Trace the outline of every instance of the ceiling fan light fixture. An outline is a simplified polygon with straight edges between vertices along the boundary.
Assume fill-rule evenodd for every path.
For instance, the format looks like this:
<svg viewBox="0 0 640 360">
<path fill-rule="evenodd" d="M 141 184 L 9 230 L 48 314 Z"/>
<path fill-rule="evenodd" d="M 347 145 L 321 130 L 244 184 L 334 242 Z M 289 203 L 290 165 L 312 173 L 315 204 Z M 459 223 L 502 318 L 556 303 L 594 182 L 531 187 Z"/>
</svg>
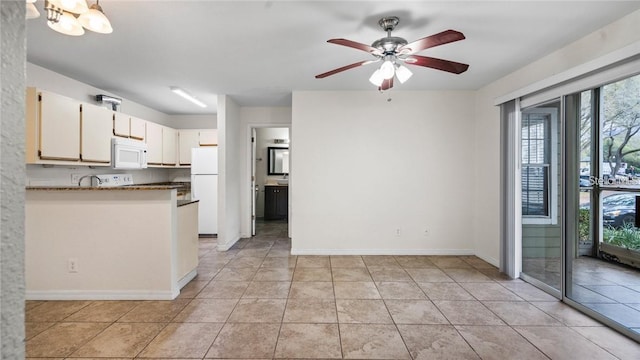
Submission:
<svg viewBox="0 0 640 360">
<path fill-rule="evenodd" d="M 82 26 L 78 21 L 71 13 L 63 12 L 59 18 L 58 22 L 48 21 L 47 23 L 50 28 L 58 32 L 66 35 L 75 36 L 80 36 L 84 34 L 84 30 Z"/>
<path fill-rule="evenodd" d="M 383 77 L 381 72 L 380 69 L 375 69 L 377 70 L 373 73 L 369 79 L 370 82 L 377 87 L 380 87 L 382 84 L 384 80 L 384 77 Z"/>
<path fill-rule="evenodd" d="M 206 104 L 189 93 L 181 88 L 175 86 L 171 86 L 170 89 L 171 91 L 189 101 L 203 108 L 206 108 L 207 106 Z"/>
<path fill-rule="evenodd" d="M 393 77 L 395 73 L 395 67 L 393 62 L 389 59 L 385 59 L 385 60 L 379 69 L 383 78 L 388 80 L 389 79 L 393 78 Z"/>
<path fill-rule="evenodd" d="M 80 15 L 78 19 L 82 26 L 92 31 L 104 34 L 108 34 L 113 32 L 113 29 L 108 19 L 105 15 L 101 7 L 97 1 L 96 4 L 91 5 L 90 9 L 86 12 Z"/>
<path fill-rule="evenodd" d="M 401 83 L 405 83 L 413 74 L 408 68 L 403 65 L 398 65 L 396 69 L 395 74 Z"/>
<path fill-rule="evenodd" d="M 40 14 L 37 9 L 33 2 L 27 2 L 26 7 L 26 19 L 34 19 L 40 17 Z"/>
<path fill-rule="evenodd" d="M 53 1 L 59 3 L 59 7 L 68 12 L 76 14 L 80 14 L 84 13 L 89 10 L 87 5 L 86 0 L 55 0 Z"/>
</svg>

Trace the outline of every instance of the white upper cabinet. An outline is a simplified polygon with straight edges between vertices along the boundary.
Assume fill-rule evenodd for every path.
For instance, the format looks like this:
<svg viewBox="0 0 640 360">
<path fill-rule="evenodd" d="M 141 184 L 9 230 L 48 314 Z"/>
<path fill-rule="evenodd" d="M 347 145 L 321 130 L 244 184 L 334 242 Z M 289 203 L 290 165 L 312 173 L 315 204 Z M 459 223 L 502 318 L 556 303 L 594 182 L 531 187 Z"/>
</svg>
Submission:
<svg viewBox="0 0 640 360">
<path fill-rule="evenodd" d="M 146 125 L 147 121 L 138 118 L 132 117 L 130 117 L 130 137 L 137 140 L 143 140 L 145 139 L 146 129 Z"/>
<path fill-rule="evenodd" d="M 80 160 L 80 102 L 72 99 L 49 92 L 41 91 L 38 95 L 39 108 L 38 117 L 39 129 L 38 133 L 39 137 L 39 159 L 64 160 Z"/>
<path fill-rule="evenodd" d="M 177 136 L 177 132 L 175 129 L 162 126 L 162 164 L 175 166 L 177 163 L 177 153 L 176 148 Z"/>
<path fill-rule="evenodd" d="M 195 147 L 199 147 L 199 130 L 178 130 L 179 146 L 179 165 L 191 165 L 191 149 Z"/>
<path fill-rule="evenodd" d="M 147 145 L 147 160 L 149 164 L 162 165 L 163 149 L 163 126 L 152 122 L 147 122 L 146 127 L 146 138 L 145 138 Z"/>
<path fill-rule="evenodd" d="M 110 163 L 111 159 L 111 150 L 112 124 L 114 113 L 111 109 L 89 104 L 82 104 L 81 119 L 81 160 L 87 162 L 91 162 Z"/>
<path fill-rule="evenodd" d="M 217 146 L 218 142 L 217 131 L 217 129 L 209 129 L 205 130 L 199 130 L 199 145 L 202 146 Z"/>
<path fill-rule="evenodd" d="M 113 135 L 123 137 L 129 137 L 130 133 L 130 119 L 129 115 L 117 112 L 113 112 Z"/>
</svg>

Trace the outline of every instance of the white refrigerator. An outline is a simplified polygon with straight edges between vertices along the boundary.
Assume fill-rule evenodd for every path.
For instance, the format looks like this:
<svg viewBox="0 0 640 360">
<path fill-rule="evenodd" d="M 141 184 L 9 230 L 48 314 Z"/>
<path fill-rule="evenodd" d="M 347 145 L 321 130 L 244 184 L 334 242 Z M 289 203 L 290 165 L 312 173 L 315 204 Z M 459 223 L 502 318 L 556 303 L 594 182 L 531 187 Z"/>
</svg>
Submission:
<svg viewBox="0 0 640 360">
<path fill-rule="evenodd" d="M 192 148 L 191 167 L 191 198 L 194 200 L 199 200 L 198 208 L 198 220 L 199 234 L 218 234 L 218 213 L 217 209 L 218 197 L 218 150 L 216 146 L 210 147 Z"/>
</svg>

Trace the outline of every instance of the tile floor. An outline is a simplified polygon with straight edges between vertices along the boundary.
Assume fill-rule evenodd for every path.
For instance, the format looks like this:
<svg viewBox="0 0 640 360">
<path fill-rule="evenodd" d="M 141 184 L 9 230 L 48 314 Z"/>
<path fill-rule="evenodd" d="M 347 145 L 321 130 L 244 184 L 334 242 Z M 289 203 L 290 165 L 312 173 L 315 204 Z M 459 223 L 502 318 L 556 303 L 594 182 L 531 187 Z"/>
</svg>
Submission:
<svg viewBox="0 0 640 360">
<path fill-rule="evenodd" d="M 640 345 L 559 302 L 554 298 L 522 281 L 505 279 L 494 267 L 472 256 L 290 256 L 290 243 L 282 224 L 264 224 L 258 237 L 240 240 L 229 252 L 215 251 L 215 239 L 202 239 L 199 274 L 174 301 L 30 301 L 26 304 L 27 358 L 208 359 L 272 359 L 276 358 L 367 359 L 640 359 Z"/>
</svg>

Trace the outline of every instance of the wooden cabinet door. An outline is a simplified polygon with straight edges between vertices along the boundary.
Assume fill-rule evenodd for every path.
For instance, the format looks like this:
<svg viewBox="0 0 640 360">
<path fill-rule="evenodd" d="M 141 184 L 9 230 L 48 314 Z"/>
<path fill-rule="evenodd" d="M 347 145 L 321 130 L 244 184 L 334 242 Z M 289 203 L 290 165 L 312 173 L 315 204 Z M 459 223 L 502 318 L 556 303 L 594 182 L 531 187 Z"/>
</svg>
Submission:
<svg viewBox="0 0 640 360">
<path fill-rule="evenodd" d="M 276 214 L 277 218 L 282 219 L 286 219 L 288 216 L 288 186 L 280 186 L 277 193 L 276 200 Z"/>
<path fill-rule="evenodd" d="M 265 191 L 264 212 L 264 216 L 265 220 L 277 219 L 276 211 L 276 207 L 277 199 L 276 201 L 277 194 L 276 187 L 272 186 L 265 186 Z"/>
<path fill-rule="evenodd" d="M 191 149 L 194 148 L 199 147 L 199 134 L 198 130 L 179 130 L 178 133 L 179 161 L 179 165 L 191 165 Z"/>
<path fill-rule="evenodd" d="M 202 146 L 216 146 L 218 143 L 217 134 L 217 130 L 215 129 L 211 129 L 207 130 L 200 130 L 199 133 L 199 145 Z"/>
<path fill-rule="evenodd" d="M 151 122 L 147 122 L 146 127 L 146 131 L 147 155 L 147 160 L 149 164 L 154 164 L 158 165 L 162 164 L 163 148 L 162 149 L 163 131 L 163 126 Z"/>
<path fill-rule="evenodd" d="M 162 149 L 163 153 L 162 158 L 162 165 L 176 165 L 176 144 L 177 134 L 176 130 L 168 127 L 162 127 Z"/>
<path fill-rule="evenodd" d="M 138 118 L 132 117 L 130 117 L 130 123 L 129 136 L 134 139 L 139 140 L 145 140 L 146 126 L 146 121 Z"/>
<path fill-rule="evenodd" d="M 113 111 L 106 108 L 88 104 L 82 104 L 81 121 L 81 160 L 85 161 L 107 163 L 111 162 L 111 144 L 113 116 Z"/>
<path fill-rule="evenodd" d="M 113 112 L 114 117 L 113 120 L 113 135 L 123 137 L 130 137 L 130 119 L 129 115 L 117 112 Z"/>
<path fill-rule="evenodd" d="M 55 94 L 44 91 L 40 93 L 39 140 L 39 154 L 41 159 L 64 160 L 80 160 L 80 102 Z"/>
</svg>

